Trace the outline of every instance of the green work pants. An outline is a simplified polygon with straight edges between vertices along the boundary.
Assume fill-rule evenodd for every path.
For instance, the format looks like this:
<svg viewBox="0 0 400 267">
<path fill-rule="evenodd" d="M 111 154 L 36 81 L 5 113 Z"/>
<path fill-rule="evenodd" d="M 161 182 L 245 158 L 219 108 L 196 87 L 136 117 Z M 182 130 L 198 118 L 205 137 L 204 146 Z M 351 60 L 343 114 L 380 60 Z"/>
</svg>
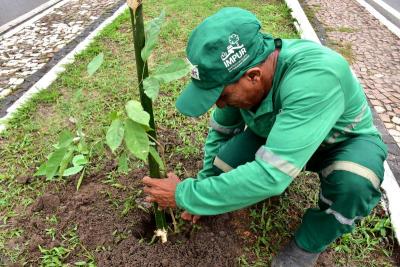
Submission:
<svg viewBox="0 0 400 267">
<path fill-rule="evenodd" d="M 319 197 L 318 208 L 312 208 L 307 210 L 295 235 L 295 240 L 298 246 L 309 252 L 323 252 L 329 244 L 342 235 L 350 232 L 354 229 L 356 221 L 368 215 L 380 200 L 381 194 L 379 188 L 384 176 L 384 170 L 383 163 L 387 155 L 386 147 L 378 136 L 356 136 L 343 142 L 325 147 L 321 146 L 314 154 L 306 165 L 306 169 L 319 174 L 321 184 Z M 254 134 L 249 128 L 233 137 L 221 147 L 214 163 L 214 170 L 216 175 L 223 171 L 216 166 L 227 165 L 234 168 L 240 165 L 254 160 L 256 151 L 264 144 L 266 140 Z"/>
</svg>

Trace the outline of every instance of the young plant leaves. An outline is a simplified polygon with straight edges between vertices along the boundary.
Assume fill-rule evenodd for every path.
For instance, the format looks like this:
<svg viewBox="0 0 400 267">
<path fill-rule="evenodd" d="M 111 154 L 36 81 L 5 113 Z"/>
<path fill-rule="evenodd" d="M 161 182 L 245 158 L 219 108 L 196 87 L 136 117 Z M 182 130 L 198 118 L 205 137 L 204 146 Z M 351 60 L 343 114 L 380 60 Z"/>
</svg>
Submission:
<svg viewBox="0 0 400 267">
<path fill-rule="evenodd" d="M 134 121 L 130 119 L 126 119 L 125 124 L 125 138 L 124 136 L 125 143 L 128 149 L 133 155 L 145 162 L 149 152 L 149 140 L 146 132 L 143 126 Z"/>
<path fill-rule="evenodd" d="M 66 130 L 62 132 L 59 137 L 59 140 L 56 146 L 57 148 L 61 148 L 69 146 L 73 142 L 74 136 L 70 131 Z"/>
<path fill-rule="evenodd" d="M 184 59 L 180 58 L 174 60 L 169 64 L 162 67 L 158 70 L 156 72 L 153 76 L 154 78 L 163 83 L 167 83 L 181 78 L 188 74 L 190 70 L 190 64 Z"/>
<path fill-rule="evenodd" d="M 47 163 L 48 162 L 45 162 L 42 164 L 41 165 L 34 174 L 34 176 L 44 176 L 46 175 Z"/>
<path fill-rule="evenodd" d="M 143 81 L 144 90 L 146 95 L 153 101 L 156 99 L 159 93 L 160 86 L 160 82 L 152 76 L 148 77 Z"/>
<path fill-rule="evenodd" d="M 134 100 L 131 100 L 126 103 L 125 108 L 128 116 L 131 120 L 149 128 L 149 124 L 150 116 L 146 111 L 144 111 L 142 106 L 139 102 Z"/>
<path fill-rule="evenodd" d="M 47 180 L 52 180 L 53 178 L 56 174 L 58 169 L 68 150 L 68 148 L 66 147 L 62 147 L 53 152 L 50 156 L 46 164 L 46 176 Z"/>
<path fill-rule="evenodd" d="M 158 70 L 157 70 L 155 74 L 146 78 L 143 82 L 144 90 L 147 96 L 154 101 L 157 97 L 159 93 L 160 85 L 162 83 L 167 83 L 181 78 L 188 74 L 190 70 L 190 64 L 186 60 L 182 59 L 176 59 L 167 65 L 162 67 Z"/>
<path fill-rule="evenodd" d="M 108 130 L 106 136 L 106 142 L 107 144 L 113 152 L 120 146 L 123 140 L 124 133 L 124 129 L 122 121 L 120 119 L 116 119 L 112 121 L 111 125 Z"/>
<path fill-rule="evenodd" d="M 88 64 L 87 69 L 88 75 L 91 76 L 97 71 L 102 64 L 104 60 L 104 55 L 102 52 L 92 59 L 92 61 Z"/>
<path fill-rule="evenodd" d="M 164 164 L 156 149 L 152 146 L 151 147 L 150 145 L 149 152 L 157 163 L 160 169 L 160 170 L 164 171 L 165 169 Z"/>
<path fill-rule="evenodd" d="M 70 146 L 68 149 L 68 150 L 60 164 L 59 172 L 59 176 L 63 176 L 65 170 L 68 166 L 72 158 L 74 151 L 75 151 L 74 146 Z"/>
<path fill-rule="evenodd" d="M 80 172 L 84 167 L 83 165 L 77 165 L 79 166 L 74 166 L 69 168 L 65 170 L 63 176 L 69 176 L 74 175 Z"/>
<path fill-rule="evenodd" d="M 76 155 L 72 160 L 72 162 L 73 166 L 77 166 L 84 165 L 88 163 L 88 161 L 84 155 L 80 154 L 78 155 Z"/>
<path fill-rule="evenodd" d="M 148 61 L 147 60 L 151 54 L 152 50 L 154 49 L 158 42 L 160 30 L 165 18 L 165 11 L 163 10 L 160 15 L 160 16 L 155 18 L 147 23 L 145 26 L 145 45 L 142 50 L 141 52 L 141 56 L 143 60 L 144 61 Z"/>
</svg>

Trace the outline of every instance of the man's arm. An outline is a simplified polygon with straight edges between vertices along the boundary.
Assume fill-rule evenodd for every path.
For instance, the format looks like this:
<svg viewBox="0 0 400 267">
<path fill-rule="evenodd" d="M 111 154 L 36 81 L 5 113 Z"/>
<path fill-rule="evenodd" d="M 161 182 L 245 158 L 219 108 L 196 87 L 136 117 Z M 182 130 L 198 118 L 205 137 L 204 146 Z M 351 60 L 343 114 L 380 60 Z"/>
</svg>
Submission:
<svg viewBox="0 0 400 267">
<path fill-rule="evenodd" d="M 221 109 L 217 108 L 212 112 L 210 120 L 210 127 L 206 141 L 204 147 L 204 156 L 203 167 L 201 171 L 197 174 L 197 179 L 203 179 L 215 175 L 213 168 L 213 162 L 215 157 L 219 151 L 220 147 L 224 144 L 233 136 L 238 133 L 242 131 L 244 127 L 244 123 L 239 110 L 235 108 L 228 108 Z"/>
</svg>

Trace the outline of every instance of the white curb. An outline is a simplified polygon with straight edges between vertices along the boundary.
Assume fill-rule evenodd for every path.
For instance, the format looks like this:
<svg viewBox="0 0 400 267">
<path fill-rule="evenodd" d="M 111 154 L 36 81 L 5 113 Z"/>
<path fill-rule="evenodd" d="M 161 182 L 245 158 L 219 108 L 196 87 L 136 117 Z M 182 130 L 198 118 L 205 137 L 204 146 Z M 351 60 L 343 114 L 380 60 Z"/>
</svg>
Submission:
<svg viewBox="0 0 400 267">
<path fill-rule="evenodd" d="M 400 239 L 400 188 L 389 166 L 385 160 L 384 166 L 385 168 L 384 180 L 381 186 L 383 189 L 388 201 L 387 209 L 395 232 L 396 238 L 399 243 Z M 314 35 L 317 36 L 314 30 L 299 3 L 298 0 L 285 0 L 288 7 L 292 9 L 291 15 L 296 19 L 300 28 L 301 38 L 311 40 L 321 44 L 320 39 L 314 37 Z M 363 0 L 355 0 L 359 2 Z"/>
<path fill-rule="evenodd" d="M 127 9 L 127 5 L 124 4 L 111 16 L 104 21 L 79 44 L 61 60 L 47 73 L 26 92 L 15 102 L 7 109 L 7 113 L 4 117 L 0 118 L 0 132 L 4 131 L 6 127 L 7 120 L 25 103 L 34 95 L 39 92 L 49 87 L 51 83 L 55 81 L 59 74 L 65 71 L 65 65 L 73 62 L 75 55 L 79 53 L 85 49 L 92 41 L 97 34 L 104 28 L 112 22 L 121 14 Z"/>
</svg>

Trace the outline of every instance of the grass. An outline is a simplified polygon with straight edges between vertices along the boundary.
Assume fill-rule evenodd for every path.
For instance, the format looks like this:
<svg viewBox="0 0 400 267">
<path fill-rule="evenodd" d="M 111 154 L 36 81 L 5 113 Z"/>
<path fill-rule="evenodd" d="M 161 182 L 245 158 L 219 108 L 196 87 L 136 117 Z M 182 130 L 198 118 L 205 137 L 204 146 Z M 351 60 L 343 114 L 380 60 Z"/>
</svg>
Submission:
<svg viewBox="0 0 400 267">
<path fill-rule="evenodd" d="M 335 50 L 343 56 L 350 64 L 350 65 L 355 61 L 355 57 L 353 52 L 352 45 L 350 42 L 339 42 L 331 40 L 328 40 L 327 43 L 328 46 Z"/>
<path fill-rule="evenodd" d="M 47 183 L 40 178 L 31 178 L 36 169 L 50 152 L 61 131 L 67 128 L 74 133 L 80 126 L 92 147 L 93 155 L 92 160 L 87 169 L 87 176 L 101 171 L 114 158 L 104 144 L 106 132 L 113 112 L 122 110 L 125 102 L 133 98 L 138 99 L 135 76 L 134 55 L 129 13 L 125 12 L 101 32 L 92 44 L 83 52 L 77 56 L 75 62 L 67 66 L 66 71 L 46 90 L 39 93 L 14 116 L 9 122 L 8 130 L 0 134 L 0 220 L 0 265 L 3 255 L 9 264 L 16 262 L 25 263 L 26 249 L 20 246 L 8 246 L 9 242 L 24 236 L 24 230 L 14 227 L 14 219 L 24 216 L 35 199 L 46 191 Z M 257 1 L 243 0 L 237 1 L 217 0 L 181 1 L 174 0 L 164 1 L 162 6 L 155 0 L 145 2 L 145 20 L 158 15 L 162 8 L 166 8 L 167 18 L 161 34 L 160 44 L 150 60 L 150 72 L 156 66 L 177 57 L 183 57 L 186 42 L 192 29 L 205 18 L 222 7 L 235 5 L 255 12 L 264 26 L 263 30 L 281 38 L 297 38 L 287 6 L 278 1 Z M 283 241 L 288 238 L 300 221 L 302 212 L 315 202 L 318 188 L 316 183 L 305 177 L 298 179 L 281 198 L 274 198 L 253 207 L 250 212 L 252 233 L 255 238 L 246 249 L 247 253 L 240 258 L 241 264 L 260 265 L 267 263 Z M 178 113 L 174 107 L 176 97 L 188 81 L 184 79 L 161 87 L 161 95 L 155 103 L 155 114 L 159 127 L 172 133 L 168 136 L 158 136 L 167 148 L 170 138 L 180 140 L 181 144 L 168 149 L 167 161 L 183 157 L 201 161 L 202 149 L 208 126 L 208 114 L 199 119 L 187 118 Z M 64 233 L 59 233 L 54 230 L 58 220 L 54 215 L 47 219 L 46 232 L 50 237 L 62 240 L 61 244 L 52 248 L 44 246 L 41 249 L 43 263 L 61 261 L 72 251 L 81 245 L 76 226 Z M 122 217 L 133 208 L 138 208 L 133 198 L 127 198 L 122 203 L 106 192 L 101 192 L 107 195 Z M 105 61 L 97 73 L 91 78 L 86 73 L 86 65 L 100 52 L 104 53 Z M 105 185 L 123 190 L 129 190 L 118 182 L 118 172 L 111 171 L 104 181 Z M 364 254 L 350 253 L 348 263 L 354 258 L 362 261 L 378 253 L 376 248 L 365 252 L 361 243 L 359 247 Z M 94 266 L 95 260 L 91 252 L 82 249 L 85 253 L 81 255 L 83 260 L 77 265 Z M 346 246 L 352 248 L 351 242 L 347 239 L 343 239 L 336 245 L 340 258 Z M 174 171 L 181 176 L 194 176 L 178 164 Z M 113 234 L 118 242 L 125 238 L 126 233 L 117 231 Z M 140 162 L 130 160 L 130 168 L 136 168 L 144 165 Z M 16 181 L 28 176 L 31 180 L 29 184 L 21 184 Z M 353 239 L 361 239 L 356 235 L 351 235 Z M 365 229 L 372 229 L 368 223 Z M 63 183 L 62 179 L 53 183 Z"/>
<path fill-rule="evenodd" d="M 334 32 L 337 31 L 335 32 L 349 33 L 353 33 L 357 31 L 356 29 L 348 27 L 342 26 L 338 27 L 325 27 L 325 30 L 328 31 Z"/>
</svg>

